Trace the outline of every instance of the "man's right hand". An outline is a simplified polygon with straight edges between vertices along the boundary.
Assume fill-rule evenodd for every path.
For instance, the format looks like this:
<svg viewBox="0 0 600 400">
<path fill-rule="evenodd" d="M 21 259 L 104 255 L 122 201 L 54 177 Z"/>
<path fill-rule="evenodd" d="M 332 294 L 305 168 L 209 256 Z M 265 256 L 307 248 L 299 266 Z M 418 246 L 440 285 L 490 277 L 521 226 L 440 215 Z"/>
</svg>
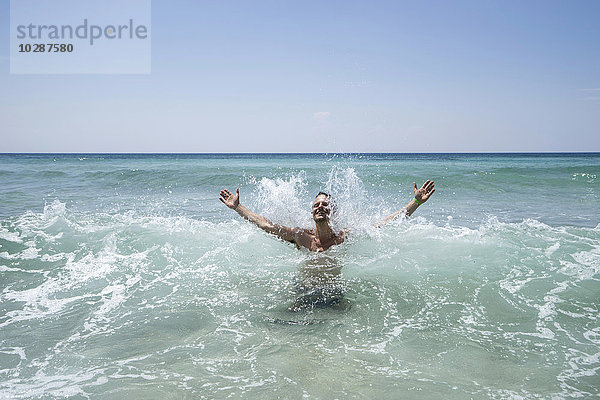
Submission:
<svg viewBox="0 0 600 400">
<path fill-rule="evenodd" d="M 236 195 L 232 194 L 229 190 L 225 189 L 221 190 L 220 195 L 222 197 L 218 198 L 228 207 L 234 210 L 239 206 L 239 188 L 236 189 Z"/>
</svg>

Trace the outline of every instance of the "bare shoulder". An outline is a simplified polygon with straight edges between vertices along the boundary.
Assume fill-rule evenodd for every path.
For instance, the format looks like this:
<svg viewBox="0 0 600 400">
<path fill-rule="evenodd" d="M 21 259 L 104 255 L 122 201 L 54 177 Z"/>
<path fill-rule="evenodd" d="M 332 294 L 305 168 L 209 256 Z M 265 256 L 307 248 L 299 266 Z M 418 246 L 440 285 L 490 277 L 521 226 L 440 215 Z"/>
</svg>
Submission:
<svg viewBox="0 0 600 400">
<path fill-rule="evenodd" d="M 292 242 L 296 242 L 299 238 L 299 233 L 302 228 L 294 227 L 295 228 L 274 224 L 273 229 L 270 233 L 274 233 L 279 237 L 284 240 Z"/>
<path fill-rule="evenodd" d="M 310 229 L 302 228 L 295 228 L 296 235 L 299 237 L 302 237 L 311 238 L 315 236 L 314 231 Z"/>
<path fill-rule="evenodd" d="M 301 246 L 309 248 L 315 236 L 313 231 L 309 229 L 301 228 L 297 228 L 296 235 L 296 243 Z"/>
</svg>

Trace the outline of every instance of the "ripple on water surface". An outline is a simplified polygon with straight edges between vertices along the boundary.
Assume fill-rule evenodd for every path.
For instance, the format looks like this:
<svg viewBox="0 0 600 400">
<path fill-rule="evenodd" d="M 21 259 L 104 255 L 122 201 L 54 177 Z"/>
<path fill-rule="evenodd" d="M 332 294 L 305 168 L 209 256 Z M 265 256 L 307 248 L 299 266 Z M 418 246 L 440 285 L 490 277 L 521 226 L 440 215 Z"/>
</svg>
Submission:
<svg viewBox="0 0 600 400">
<path fill-rule="evenodd" d="M 305 172 L 263 161 L 233 160 L 235 168 L 211 158 L 201 170 L 194 161 L 60 159 L 39 162 L 38 170 L 47 172 L 40 181 L 20 183 L 35 176 L 10 166 L 5 168 L 7 210 L 18 210 L 0 218 L 0 398 L 271 398 L 275 397 L 350 398 L 590 398 L 599 395 L 600 341 L 599 311 L 600 227 L 593 224 L 598 168 L 586 159 L 562 168 L 560 159 L 544 167 L 527 160 L 512 163 L 451 160 L 453 169 L 430 158 L 410 164 L 419 174 L 440 176 L 438 197 L 409 221 L 399 220 L 378 230 L 371 226 L 398 206 L 387 195 L 399 185 L 410 189 L 414 178 L 402 159 L 366 158 L 333 168 L 310 159 Z M 310 227 L 310 202 L 318 189 L 332 193 L 337 201 L 336 227 L 351 227 L 347 242 L 323 254 L 311 254 L 270 237 L 222 207 L 215 197 L 216 188 L 202 189 L 205 185 L 221 185 L 240 185 L 243 199 L 254 210 L 282 224 Z M 550 191 L 576 192 L 579 209 L 568 221 L 581 217 L 583 226 L 565 223 L 542 201 L 534 212 L 523 207 L 518 215 L 537 215 L 541 218 L 518 218 L 506 212 L 507 187 L 523 197 L 530 188 L 519 179 L 537 175 L 546 184 L 536 190 L 551 203 Z M 298 285 L 308 273 L 314 278 L 336 274 L 334 291 L 343 290 L 344 307 L 308 307 L 297 313 L 287 310 L 303 294 Z M 473 211 L 479 206 L 491 215 L 465 218 L 464 203 Z M 19 201 L 37 201 L 48 199 L 38 206 L 19 206 Z M 239 178 L 242 163 L 249 172 Z"/>
<path fill-rule="evenodd" d="M 1 390 L 5 397 L 76 396 L 160 396 L 179 391 L 196 397 L 267 396 L 275 391 L 292 397 L 387 396 L 391 393 L 414 393 L 415 398 L 439 395 L 448 398 L 480 397 L 589 396 L 596 394 L 600 333 L 598 326 L 598 270 L 600 266 L 599 228 L 551 227 L 534 220 L 504 224 L 493 217 L 475 229 L 449 225 L 439 226 L 422 219 L 398 222 L 380 230 L 359 230 L 343 245 L 323 256 L 301 251 L 265 235 L 241 220 L 214 223 L 187 218 L 126 214 L 72 213 L 59 201 L 47 205 L 41 214 L 31 212 L 3 220 L 0 232 L 3 289 L 2 302 Z M 294 285 L 306 265 L 313 265 L 325 256 L 326 264 L 343 266 L 344 295 L 350 308 L 317 308 L 297 313 L 286 310 L 296 296 Z"/>
</svg>

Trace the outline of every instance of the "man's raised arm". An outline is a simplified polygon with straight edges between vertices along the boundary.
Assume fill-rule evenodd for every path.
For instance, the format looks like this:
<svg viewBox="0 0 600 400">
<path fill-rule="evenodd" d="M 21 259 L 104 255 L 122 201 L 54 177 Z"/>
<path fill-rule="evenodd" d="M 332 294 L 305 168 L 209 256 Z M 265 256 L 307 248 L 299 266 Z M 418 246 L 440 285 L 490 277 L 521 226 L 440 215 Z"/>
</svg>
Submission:
<svg viewBox="0 0 600 400">
<path fill-rule="evenodd" d="M 413 183 L 414 187 L 414 198 L 402 209 L 390 215 L 383 220 L 378 226 L 382 226 L 402 214 L 409 216 L 421 205 L 426 202 L 429 198 L 435 191 L 434 182 L 428 179 L 419 190 L 417 187 L 416 182 Z"/>
<path fill-rule="evenodd" d="M 245 219 L 252 222 L 260 228 L 269 233 L 274 234 L 284 240 L 292 242 L 296 242 L 296 230 L 288 227 L 274 224 L 266 218 L 247 209 L 247 208 L 240 204 L 239 199 L 239 187 L 233 195 L 229 190 L 225 189 L 221 190 L 219 199 L 228 207 L 234 210 Z"/>
</svg>

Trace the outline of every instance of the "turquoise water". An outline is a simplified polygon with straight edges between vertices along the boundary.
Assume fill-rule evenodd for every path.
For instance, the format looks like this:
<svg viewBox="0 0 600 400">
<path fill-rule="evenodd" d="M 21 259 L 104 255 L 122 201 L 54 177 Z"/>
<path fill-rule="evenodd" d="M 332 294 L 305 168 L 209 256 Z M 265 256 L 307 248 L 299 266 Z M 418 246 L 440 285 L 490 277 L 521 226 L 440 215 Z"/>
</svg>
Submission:
<svg viewBox="0 0 600 400">
<path fill-rule="evenodd" d="M 600 154 L 540 154 L 168 155 L 0 155 L 0 398 L 145 399 L 182 398 L 359 398 L 452 399 L 591 398 L 600 396 L 600 281 Z M 218 201 L 219 189 L 240 187 L 242 204 L 280 224 L 311 227 L 310 204 L 318 190 L 330 191 L 336 202 L 335 227 L 352 229 L 347 242 L 322 254 L 312 254 L 275 239 L 242 219 Z M 341 269 L 344 295 L 350 307 L 287 311 L 297 296 L 295 287 L 303 270 L 316 264 Z M 398 220 L 378 230 L 373 225 L 412 199 L 412 181 L 436 180 L 436 194 L 409 219 Z"/>
</svg>

